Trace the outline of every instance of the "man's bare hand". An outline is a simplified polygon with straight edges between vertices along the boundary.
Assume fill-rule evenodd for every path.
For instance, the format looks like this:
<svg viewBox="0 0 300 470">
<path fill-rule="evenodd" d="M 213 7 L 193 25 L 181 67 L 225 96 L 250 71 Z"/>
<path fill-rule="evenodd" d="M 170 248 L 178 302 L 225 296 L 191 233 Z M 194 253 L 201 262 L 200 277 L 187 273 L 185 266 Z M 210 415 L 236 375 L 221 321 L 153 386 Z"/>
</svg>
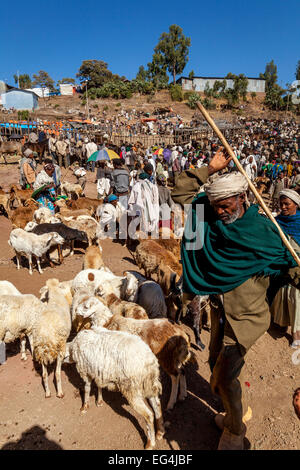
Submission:
<svg viewBox="0 0 300 470">
<path fill-rule="evenodd" d="M 219 147 L 216 153 L 212 159 L 208 166 L 208 174 L 211 175 L 227 167 L 232 158 L 225 153 L 223 147 Z"/>
</svg>

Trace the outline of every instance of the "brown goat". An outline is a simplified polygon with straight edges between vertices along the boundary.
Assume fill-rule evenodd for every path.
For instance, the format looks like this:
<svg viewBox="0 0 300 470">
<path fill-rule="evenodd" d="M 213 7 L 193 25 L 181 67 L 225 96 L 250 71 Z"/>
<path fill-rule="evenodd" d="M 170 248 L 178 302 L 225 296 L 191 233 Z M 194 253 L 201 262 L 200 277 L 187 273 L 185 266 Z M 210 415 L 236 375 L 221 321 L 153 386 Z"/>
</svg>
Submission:
<svg viewBox="0 0 300 470">
<path fill-rule="evenodd" d="M 14 184 L 10 186 L 9 194 L 9 198 L 8 205 L 9 203 L 9 208 L 12 209 L 16 208 L 24 204 L 26 200 L 30 199 L 33 191 L 32 189 L 28 189 L 24 190 L 20 189 L 15 185 Z"/>
<path fill-rule="evenodd" d="M 152 273 L 157 273 L 159 265 L 162 263 L 170 267 L 171 270 L 180 276 L 182 273 L 182 267 L 173 254 L 160 245 L 154 240 L 142 240 L 135 250 L 134 257 L 136 262 L 140 269 L 144 269 L 145 276 L 150 278 Z"/>
<path fill-rule="evenodd" d="M 83 209 L 87 209 L 91 211 L 92 211 L 92 215 L 95 215 L 97 207 L 103 203 L 103 201 L 101 200 L 84 197 L 76 200 L 68 201 L 67 206 L 73 210 Z"/>
<path fill-rule="evenodd" d="M 32 199 L 28 199 L 30 200 L 25 201 L 26 206 L 19 206 L 17 209 L 13 210 L 7 208 L 7 212 L 13 228 L 20 228 L 24 229 L 27 223 L 31 221 L 32 221 L 35 210 L 39 208 L 39 203 Z"/>
<path fill-rule="evenodd" d="M 90 269 L 100 269 L 100 268 L 105 266 L 102 256 L 102 249 L 100 245 L 96 246 L 94 245 L 90 245 L 86 250 L 84 258 L 83 266 L 83 270 Z"/>
</svg>

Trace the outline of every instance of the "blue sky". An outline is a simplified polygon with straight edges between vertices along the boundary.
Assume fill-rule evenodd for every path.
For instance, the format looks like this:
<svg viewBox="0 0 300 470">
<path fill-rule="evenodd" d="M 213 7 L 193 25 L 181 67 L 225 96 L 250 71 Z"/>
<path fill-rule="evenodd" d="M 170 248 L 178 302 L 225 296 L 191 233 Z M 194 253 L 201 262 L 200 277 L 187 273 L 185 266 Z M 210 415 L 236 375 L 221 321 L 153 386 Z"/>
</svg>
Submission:
<svg viewBox="0 0 300 470">
<path fill-rule="evenodd" d="M 264 71 L 266 63 L 273 58 L 278 68 L 278 81 L 281 86 L 293 81 L 297 62 L 300 58 L 300 0 L 249 0 L 218 0 L 202 1 L 154 0 L 147 2 L 139 0 L 115 1 L 105 2 L 93 0 L 65 0 L 39 1 L 33 0 L 27 2 L 16 0 L 12 2 L 1 2 L 0 11 L 1 22 L 0 35 L 0 79 L 14 85 L 13 76 L 16 72 L 32 74 L 45 69 L 55 81 L 63 77 L 75 77 L 83 60 L 90 59 L 104 60 L 112 72 L 134 79 L 140 65 L 145 65 L 151 60 L 154 48 L 158 42 L 160 34 L 168 31 L 170 24 L 177 24 L 182 27 L 185 35 L 191 38 L 189 61 L 183 73 L 185 76 L 192 70 L 199 76 L 223 76 L 230 72 L 237 74 L 241 73 L 254 78 Z"/>
</svg>

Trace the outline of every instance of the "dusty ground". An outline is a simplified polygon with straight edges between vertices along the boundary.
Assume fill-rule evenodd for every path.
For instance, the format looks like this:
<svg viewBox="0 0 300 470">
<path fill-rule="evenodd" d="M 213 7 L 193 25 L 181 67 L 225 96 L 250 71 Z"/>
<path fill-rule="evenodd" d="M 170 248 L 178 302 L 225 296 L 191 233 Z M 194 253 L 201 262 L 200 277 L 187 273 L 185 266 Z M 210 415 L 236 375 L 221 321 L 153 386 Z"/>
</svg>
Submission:
<svg viewBox="0 0 300 470">
<path fill-rule="evenodd" d="M 19 342 L 7 346 L 7 362 L 0 366 L 0 449 L 79 449 L 142 450 L 145 443 L 145 423 L 128 405 L 119 393 L 104 391 L 103 395 L 105 403 L 101 409 L 95 406 L 95 389 L 93 389 L 88 413 L 81 417 L 80 410 L 83 384 L 73 365 L 63 365 L 62 381 L 65 397 L 61 399 L 56 398 L 52 371 L 50 377 L 51 399 L 44 398 L 40 367 L 33 362 L 28 349 L 26 363 L 20 361 Z M 245 370 L 246 395 L 253 412 L 253 418 L 248 424 L 246 447 L 253 449 L 298 449 L 300 437 L 299 421 L 295 416 L 292 405 L 293 390 L 300 385 L 299 369 L 291 363 L 290 335 L 280 335 L 273 327 L 256 344 L 248 354 Z M 164 438 L 156 444 L 158 450 L 212 450 L 216 449 L 220 433 L 213 423 L 214 414 L 222 409 L 218 398 L 211 394 L 209 383 L 210 371 L 207 363 L 208 355 L 209 332 L 204 331 L 201 336 L 206 348 L 203 352 L 195 350 L 198 362 L 198 371 L 193 364 L 186 367 L 188 395 L 184 403 L 178 404 L 171 413 L 164 412 L 165 419 L 171 423 Z M 32 293 L 38 296 L 38 291 L 48 278 L 55 277 L 64 280 L 72 279 L 82 266 L 82 252 L 78 251 L 72 258 L 65 259 L 64 264 L 53 269 L 47 267 L 41 276 L 36 270 L 31 277 L 26 268 L 17 271 L 13 258 L 13 253 L 7 242 L 11 228 L 10 223 L 4 216 L 0 216 L 0 279 L 10 280 L 23 293 Z M 117 274 L 134 267 L 131 257 L 127 249 L 116 243 L 106 240 L 103 244 L 105 263 Z M 6 189 L 10 183 L 17 181 L 16 165 L 0 165 L 0 184 Z M 162 374 L 163 388 L 162 404 L 165 409 L 170 390 L 170 379 Z M 87 195 L 95 196 L 94 176 L 90 173 Z M 193 334 L 186 325 L 186 330 Z"/>
</svg>

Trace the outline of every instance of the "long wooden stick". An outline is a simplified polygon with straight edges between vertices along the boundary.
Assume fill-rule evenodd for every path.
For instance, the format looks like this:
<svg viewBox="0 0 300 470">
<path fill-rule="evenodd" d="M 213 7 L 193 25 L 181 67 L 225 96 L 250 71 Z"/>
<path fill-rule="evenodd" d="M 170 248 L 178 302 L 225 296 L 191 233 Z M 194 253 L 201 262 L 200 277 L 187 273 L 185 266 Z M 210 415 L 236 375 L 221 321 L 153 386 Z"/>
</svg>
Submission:
<svg viewBox="0 0 300 470">
<path fill-rule="evenodd" d="M 232 158 L 238 169 L 243 175 L 247 180 L 249 187 L 254 194 L 258 202 L 263 209 L 266 214 L 275 225 L 283 242 L 286 247 L 290 252 L 300 268 L 300 260 L 295 251 L 289 242 L 284 233 L 260 195 L 237 158 L 231 147 L 215 123 L 201 103 L 197 102 L 197 105 L 201 113 L 205 119 L 219 138 L 227 152 Z"/>
</svg>

